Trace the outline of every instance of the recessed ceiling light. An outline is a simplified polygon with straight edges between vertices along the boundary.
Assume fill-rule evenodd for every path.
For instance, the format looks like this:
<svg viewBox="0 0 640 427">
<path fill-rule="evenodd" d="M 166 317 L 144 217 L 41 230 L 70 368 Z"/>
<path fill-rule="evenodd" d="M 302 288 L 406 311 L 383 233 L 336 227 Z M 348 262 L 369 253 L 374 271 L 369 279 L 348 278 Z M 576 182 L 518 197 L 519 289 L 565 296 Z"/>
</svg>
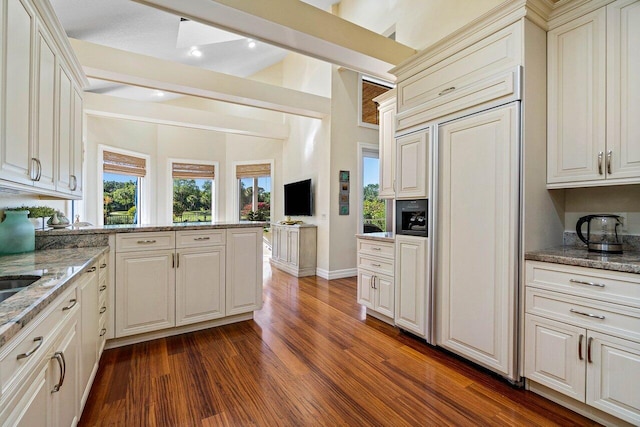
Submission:
<svg viewBox="0 0 640 427">
<path fill-rule="evenodd" d="M 164 95 L 164 92 L 160 91 L 156 91 L 156 94 L 154 94 L 158 97 L 164 97 L 165 93 Z"/>
<path fill-rule="evenodd" d="M 189 54 L 192 56 L 197 57 L 201 57 L 202 55 L 202 51 L 200 51 L 197 47 L 193 47 L 190 51 Z"/>
<path fill-rule="evenodd" d="M 256 46 L 256 42 L 250 39 L 248 42 L 248 46 L 250 49 L 254 49 Z"/>
</svg>

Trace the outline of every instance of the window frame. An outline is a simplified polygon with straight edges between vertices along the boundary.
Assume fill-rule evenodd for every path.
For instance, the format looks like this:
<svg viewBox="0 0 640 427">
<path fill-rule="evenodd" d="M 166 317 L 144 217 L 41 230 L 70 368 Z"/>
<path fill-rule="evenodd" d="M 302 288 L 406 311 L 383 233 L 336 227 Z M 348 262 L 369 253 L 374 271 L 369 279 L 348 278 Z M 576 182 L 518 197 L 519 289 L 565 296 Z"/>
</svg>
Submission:
<svg viewBox="0 0 640 427">
<path fill-rule="evenodd" d="M 104 207 L 104 152 L 106 151 L 145 159 L 147 166 L 145 176 L 139 177 L 139 183 L 138 190 L 139 194 L 138 201 L 139 206 L 135 206 L 139 223 L 136 225 L 145 225 L 151 223 L 150 215 L 151 211 L 150 206 L 150 183 L 152 182 L 152 172 L 150 166 L 151 156 L 147 154 L 130 150 L 115 147 L 102 144 L 98 144 L 98 168 L 97 179 L 98 205 L 97 226 L 104 226 L 104 217 L 103 213 Z"/>
<path fill-rule="evenodd" d="M 212 185 L 212 195 L 211 200 L 212 204 L 211 209 L 211 213 L 212 217 L 211 222 L 214 223 L 218 221 L 219 215 L 219 177 L 220 175 L 219 162 L 211 160 L 200 160 L 180 158 L 168 158 L 167 163 L 167 204 L 166 208 L 168 224 L 174 224 L 173 219 L 173 187 L 174 183 L 173 176 L 173 163 L 186 163 L 208 165 L 214 165 L 214 177 Z"/>
<path fill-rule="evenodd" d="M 364 170 L 364 157 L 373 157 L 365 155 L 368 153 L 377 153 L 379 160 L 380 156 L 378 144 L 365 143 L 359 142 L 357 145 L 358 154 L 357 171 L 357 231 L 358 234 L 364 234 L 363 206 L 364 192 L 363 176 Z M 385 219 L 387 231 L 392 231 L 395 212 L 394 206 L 395 204 L 393 200 L 386 200 L 385 206 L 386 208 L 386 217 Z"/>
<path fill-rule="evenodd" d="M 239 187 L 239 180 L 236 176 L 236 170 L 238 165 L 265 164 L 270 164 L 270 183 L 271 187 L 270 196 L 270 221 L 274 221 L 274 188 L 275 190 L 274 181 L 274 159 L 266 159 L 262 160 L 238 161 L 233 162 L 232 169 L 231 168 L 232 177 L 231 182 L 234 187 L 233 194 L 233 220 L 240 223 L 240 211 L 239 206 L 240 200 Z"/>
</svg>

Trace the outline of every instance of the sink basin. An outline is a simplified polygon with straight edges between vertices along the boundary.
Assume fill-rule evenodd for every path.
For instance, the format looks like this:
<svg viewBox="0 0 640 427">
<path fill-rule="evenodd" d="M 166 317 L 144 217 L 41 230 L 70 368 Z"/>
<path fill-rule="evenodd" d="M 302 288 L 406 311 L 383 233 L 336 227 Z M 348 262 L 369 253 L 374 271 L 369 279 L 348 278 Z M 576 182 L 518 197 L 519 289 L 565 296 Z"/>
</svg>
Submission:
<svg viewBox="0 0 640 427">
<path fill-rule="evenodd" d="M 1 302 L 30 285 L 41 278 L 41 276 L 31 275 L 20 275 L 18 276 L 8 276 L 0 277 L 0 302 Z"/>
</svg>

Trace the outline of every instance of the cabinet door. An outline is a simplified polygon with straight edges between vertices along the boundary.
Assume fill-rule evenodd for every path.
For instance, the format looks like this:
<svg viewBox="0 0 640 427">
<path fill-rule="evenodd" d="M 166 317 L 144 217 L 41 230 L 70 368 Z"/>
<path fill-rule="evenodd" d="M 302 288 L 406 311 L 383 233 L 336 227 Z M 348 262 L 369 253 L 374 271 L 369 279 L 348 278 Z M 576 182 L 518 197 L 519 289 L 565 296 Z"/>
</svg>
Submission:
<svg viewBox="0 0 640 427">
<path fill-rule="evenodd" d="M 271 241 L 271 255 L 272 259 L 277 260 L 279 259 L 280 247 L 280 240 L 279 242 L 281 231 L 282 231 L 280 227 L 271 224 L 271 234 L 272 232 Z"/>
<path fill-rule="evenodd" d="M 395 139 L 394 131 L 395 127 L 395 116 L 396 102 L 379 108 L 379 142 L 380 176 L 379 181 L 380 183 L 379 198 L 384 199 L 391 199 L 395 198 Z"/>
<path fill-rule="evenodd" d="M 71 191 L 73 195 L 81 197 L 83 188 L 83 156 L 84 150 L 82 134 L 82 125 L 83 115 L 82 98 L 78 89 L 73 85 L 72 93 L 73 101 L 72 106 L 71 129 L 71 149 L 70 156 L 72 163 L 71 172 Z"/>
<path fill-rule="evenodd" d="M 225 316 L 225 246 L 218 247 L 183 249 L 177 251 L 176 288 L 176 325 L 179 326 L 219 318 Z"/>
<path fill-rule="evenodd" d="M 395 291 L 393 278 L 388 276 L 375 276 L 374 280 L 375 286 L 375 310 L 380 313 L 394 319 L 394 293 Z"/>
<path fill-rule="evenodd" d="M 640 344 L 598 333 L 588 331 L 588 341 L 587 386 L 587 394 L 586 403 L 635 425 L 640 425 Z"/>
<path fill-rule="evenodd" d="M 32 382 L 22 397 L 13 408 L 6 408 L 12 412 L 6 419 L 3 416 L 0 420 L 3 426 L 25 427 L 44 426 L 50 425 L 50 420 L 51 416 L 50 411 L 51 394 L 48 388 L 47 375 L 49 364 L 39 367 L 38 374 L 33 378 Z"/>
<path fill-rule="evenodd" d="M 32 52 L 35 16 L 33 12 L 23 0 L 13 0 L 7 2 L 3 2 L 6 13 L 3 24 L 4 62 L 4 81 L 0 90 L 4 91 L 2 99 L 2 109 L 0 167 L 0 178 L 23 184 L 32 184 L 30 169 L 32 153 L 30 149 L 31 133 L 30 129 L 32 113 L 31 81 L 33 52 Z"/>
<path fill-rule="evenodd" d="M 98 346 L 99 336 L 98 327 L 100 314 L 98 301 L 99 297 L 98 284 L 98 274 L 94 266 L 89 271 L 85 272 L 78 287 L 80 301 L 81 321 L 81 335 L 80 356 L 81 358 L 79 380 L 79 391 L 83 406 L 89 394 L 92 376 L 97 369 L 98 357 Z"/>
<path fill-rule="evenodd" d="M 585 375 L 587 347 L 586 330 L 566 324 L 527 314 L 525 320 L 525 340 L 524 373 L 525 377 L 582 402 L 585 400 Z"/>
<path fill-rule="evenodd" d="M 408 236 L 396 236 L 395 249 L 395 322 L 397 326 L 421 336 L 426 336 L 426 325 L 428 304 L 426 291 L 427 287 L 427 245 L 428 239 L 420 237 Z"/>
<path fill-rule="evenodd" d="M 226 264 L 226 309 L 227 315 L 239 314 L 259 310 L 262 306 L 262 228 L 227 229 Z"/>
<path fill-rule="evenodd" d="M 49 384 L 53 401 L 52 410 L 52 420 L 54 426 L 65 427 L 76 426 L 78 419 L 80 397 L 78 392 L 79 372 L 79 349 L 80 333 L 79 316 L 77 313 L 64 329 L 63 337 L 59 345 L 54 346 L 54 350 L 55 354 L 61 354 L 64 368 L 62 376 L 57 362 L 54 357 L 49 363 L 50 369 Z M 54 391 L 57 384 L 59 387 L 58 391 Z"/>
<path fill-rule="evenodd" d="M 446 348 L 500 373 L 513 378 L 515 367 L 514 347 L 518 261 L 519 155 L 519 136 L 517 118 L 519 103 L 514 103 L 444 124 L 439 129 L 439 183 L 436 293 L 438 297 L 437 343 Z"/>
<path fill-rule="evenodd" d="M 287 241 L 288 253 L 288 262 L 293 266 L 297 267 L 300 265 L 299 260 L 300 255 L 299 253 L 300 233 L 298 229 L 287 229 L 288 237 Z"/>
<path fill-rule="evenodd" d="M 429 172 L 428 144 L 430 140 L 431 128 L 423 131 L 398 138 L 396 142 L 396 198 L 401 199 L 425 198 L 429 196 L 428 186 Z"/>
<path fill-rule="evenodd" d="M 56 70 L 54 44 L 44 29 L 39 26 L 36 36 L 37 46 L 36 73 L 35 77 L 36 85 L 36 133 L 33 143 L 33 154 L 35 171 L 31 171 L 37 187 L 51 190 L 55 190 L 55 179 L 54 170 L 56 145 L 55 140 L 55 86 Z"/>
<path fill-rule="evenodd" d="M 59 192 L 69 194 L 71 193 L 72 185 L 73 144 L 72 137 L 72 99 L 72 84 L 68 73 L 64 67 L 58 66 L 58 165 L 56 181 L 56 190 Z"/>
<path fill-rule="evenodd" d="M 552 30 L 548 32 L 548 121 L 547 180 L 548 184 L 604 179 L 606 157 L 605 140 L 606 76 L 605 72 L 606 52 L 606 9 L 602 8 Z"/>
<path fill-rule="evenodd" d="M 115 309 L 116 329 L 115 334 L 116 338 L 173 327 L 175 323 L 175 271 L 173 267 L 175 254 L 173 250 L 159 251 L 135 252 L 116 254 L 116 300 Z"/>
<path fill-rule="evenodd" d="M 288 229 L 284 228 L 279 229 L 278 242 L 278 259 L 284 262 L 289 262 L 289 238 L 288 233 L 289 235 Z"/>
<path fill-rule="evenodd" d="M 607 167 L 607 179 L 630 178 L 640 178 L 640 114 L 640 82 L 638 78 L 640 73 L 640 3 L 636 0 L 619 0 L 608 5 L 606 9 L 607 24 L 607 154 L 610 158 L 611 167 Z"/>
<path fill-rule="evenodd" d="M 368 271 L 359 269 L 358 271 L 357 286 L 357 302 L 362 305 L 370 309 L 374 309 L 374 291 L 373 286 L 374 274 Z"/>
</svg>

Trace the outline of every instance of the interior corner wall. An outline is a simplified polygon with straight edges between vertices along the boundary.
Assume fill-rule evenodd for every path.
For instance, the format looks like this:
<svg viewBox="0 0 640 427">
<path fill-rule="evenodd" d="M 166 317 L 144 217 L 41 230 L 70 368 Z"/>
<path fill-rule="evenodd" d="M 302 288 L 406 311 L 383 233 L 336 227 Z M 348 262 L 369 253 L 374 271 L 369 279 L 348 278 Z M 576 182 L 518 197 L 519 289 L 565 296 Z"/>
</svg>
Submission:
<svg viewBox="0 0 640 427">
<path fill-rule="evenodd" d="M 329 271 L 334 273 L 357 268 L 357 251 L 356 238 L 358 219 L 358 190 L 357 186 L 358 143 L 378 144 L 378 130 L 358 126 L 358 73 L 333 66 L 332 71 L 332 89 L 331 108 L 332 114 L 331 135 L 330 170 L 330 220 Z M 350 172 L 349 200 L 349 215 L 339 215 L 340 184 L 339 179 L 339 173 L 342 169 Z"/>
</svg>

